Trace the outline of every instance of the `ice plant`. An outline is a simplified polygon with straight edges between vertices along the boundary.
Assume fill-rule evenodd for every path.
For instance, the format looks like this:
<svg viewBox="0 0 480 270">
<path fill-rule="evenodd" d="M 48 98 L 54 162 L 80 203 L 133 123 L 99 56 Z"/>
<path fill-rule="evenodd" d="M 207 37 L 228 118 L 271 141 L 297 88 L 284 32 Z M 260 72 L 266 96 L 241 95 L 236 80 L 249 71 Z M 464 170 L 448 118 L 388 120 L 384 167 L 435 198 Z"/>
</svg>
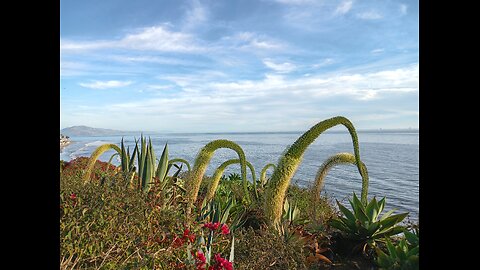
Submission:
<svg viewBox="0 0 480 270">
<path fill-rule="evenodd" d="M 208 222 L 206 223 L 202 226 L 211 229 L 209 230 L 214 230 L 218 229 L 219 225 L 220 227 L 220 222 L 216 222 L 212 223 L 213 222 Z"/>
<path fill-rule="evenodd" d="M 353 125 L 346 117 L 338 116 L 319 122 L 301 136 L 287 149 L 280 159 L 267 186 L 265 194 L 265 215 L 271 226 L 277 226 L 280 222 L 283 204 L 288 186 L 299 165 L 302 160 L 304 153 L 310 144 L 314 142 L 324 131 L 338 125 L 344 125 L 348 130 L 352 138 L 356 163 L 358 170 L 364 179 L 366 174 L 364 169 L 361 165 L 357 134 Z M 362 196 L 362 202 L 366 203 L 368 197 Z M 362 187 L 364 190 L 368 187 Z"/>
<path fill-rule="evenodd" d="M 356 160 L 354 155 L 350 153 L 339 153 L 334 155 L 329 158 L 322 164 L 317 173 L 316 177 L 312 197 L 313 195 L 314 206 L 318 206 L 320 203 L 320 194 L 322 190 L 324 184 L 324 180 L 330 169 L 334 166 L 338 164 L 356 164 Z M 365 173 L 362 177 L 362 185 L 361 198 L 367 197 L 368 192 L 368 182 L 369 180 L 368 175 L 368 171 L 364 163 L 361 161 L 361 165 Z"/>
<path fill-rule="evenodd" d="M 271 167 L 274 169 L 277 167 L 274 164 L 270 163 L 266 165 L 265 165 L 262 170 L 261 173 L 260 179 L 262 187 L 263 186 L 265 185 L 267 180 L 266 178 L 266 174 L 267 170 Z"/>
<path fill-rule="evenodd" d="M 216 191 L 221 178 L 226 168 L 230 165 L 240 163 L 240 159 L 232 159 L 226 161 L 219 166 L 216 170 L 212 178 L 212 180 L 207 190 L 207 192 L 205 197 L 205 201 L 208 202 L 214 197 Z M 249 161 L 245 161 L 250 170 L 252 175 L 252 180 L 254 185 L 255 193 L 256 195 L 256 180 L 255 171 L 253 166 Z M 246 182 L 246 179 L 242 180 Z"/>
<path fill-rule="evenodd" d="M 191 172 L 191 177 L 186 184 L 186 190 L 187 204 L 185 213 L 188 221 L 190 221 L 192 208 L 197 198 L 200 185 L 208 165 L 214 153 L 217 149 L 224 148 L 232 149 L 238 154 L 240 161 L 242 177 L 244 185 L 245 194 L 247 201 L 250 201 L 246 180 L 246 160 L 244 152 L 242 148 L 236 143 L 232 141 L 226 140 L 214 140 L 205 145 L 199 152 L 195 160 L 193 168 Z"/>
<path fill-rule="evenodd" d="M 88 161 L 88 162 L 84 175 L 83 179 L 84 183 L 86 183 L 90 181 L 91 174 L 93 170 L 95 164 L 98 158 L 105 152 L 111 149 L 112 149 L 116 151 L 121 155 L 122 151 L 121 150 L 117 145 L 113 144 L 105 144 L 100 146 L 91 154 L 91 155 Z"/>
</svg>

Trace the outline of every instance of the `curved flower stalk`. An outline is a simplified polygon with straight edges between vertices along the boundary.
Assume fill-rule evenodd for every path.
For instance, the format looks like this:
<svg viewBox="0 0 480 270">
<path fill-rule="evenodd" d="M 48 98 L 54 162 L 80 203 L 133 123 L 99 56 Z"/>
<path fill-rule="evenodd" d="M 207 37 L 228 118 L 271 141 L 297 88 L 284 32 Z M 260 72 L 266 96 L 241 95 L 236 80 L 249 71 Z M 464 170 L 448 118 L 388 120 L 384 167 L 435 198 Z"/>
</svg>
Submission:
<svg viewBox="0 0 480 270">
<path fill-rule="evenodd" d="M 226 140 L 214 140 L 205 145 L 199 152 L 195 160 L 193 168 L 191 172 L 191 177 L 189 181 L 186 186 L 186 191 L 187 203 L 186 212 L 187 220 L 191 218 L 190 216 L 192 208 L 197 198 L 200 185 L 208 165 L 215 151 L 220 148 L 226 148 L 234 150 L 238 155 L 240 160 L 242 179 L 246 179 L 246 160 L 244 152 L 242 148 L 236 143 L 232 141 Z M 244 181 L 243 184 L 247 201 L 250 201 L 246 181 Z"/>
<path fill-rule="evenodd" d="M 265 165 L 261 172 L 260 181 L 261 181 L 261 185 L 263 186 L 265 185 L 267 180 L 266 177 L 266 173 L 268 169 L 268 168 L 272 167 L 275 171 L 276 166 L 274 164 L 270 163 L 266 165 Z"/>
<path fill-rule="evenodd" d="M 317 173 L 313 190 L 312 191 L 312 198 L 316 207 L 320 204 L 320 194 L 323 188 L 325 178 L 331 168 L 338 164 L 344 164 L 348 163 L 356 165 L 356 160 L 354 155 L 350 153 L 339 153 L 334 155 L 329 158 L 322 164 Z M 362 177 L 362 185 L 361 198 L 366 197 L 368 193 L 368 182 L 369 180 L 368 175 L 368 171 L 364 163 L 361 161 L 361 166 L 365 173 Z"/>
<path fill-rule="evenodd" d="M 219 166 L 214 173 L 212 181 L 209 186 L 205 197 L 205 202 L 209 202 L 214 196 L 221 178 L 225 170 L 229 165 L 236 164 L 240 163 L 240 159 L 233 159 L 226 161 Z M 256 180 L 255 171 L 253 165 L 248 161 L 246 161 L 246 163 L 249 168 L 251 172 L 255 190 L 256 192 L 256 183 L 255 185 Z M 244 182 L 247 179 L 243 179 Z"/>
<path fill-rule="evenodd" d="M 88 161 L 86 170 L 83 177 L 84 183 L 86 183 L 90 181 L 91 174 L 93 170 L 95 164 L 98 158 L 105 152 L 111 149 L 113 149 L 118 152 L 120 156 L 121 154 L 121 150 L 117 145 L 113 144 L 106 144 L 99 146 L 91 155 Z"/>
<path fill-rule="evenodd" d="M 178 163 L 176 162 L 184 163 L 187 167 L 188 171 L 191 171 L 191 168 L 189 162 L 184 159 L 178 158 L 174 158 L 176 159 L 172 159 L 168 161 L 169 164 Z"/>
<path fill-rule="evenodd" d="M 305 151 L 311 143 L 312 143 L 319 137 L 321 133 L 330 128 L 341 124 L 347 128 L 352 138 L 357 168 L 364 179 L 366 173 L 362 167 L 359 152 L 358 139 L 357 134 L 353 125 L 346 117 L 338 116 L 319 122 L 301 136 L 287 149 L 285 153 L 280 159 L 266 188 L 265 212 L 267 219 L 273 227 L 279 224 L 282 214 L 283 203 L 287 189 L 293 176 L 302 160 Z M 362 202 L 366 203 L 366 196 L 362 196 Z M 361 187 L 365 190 L 367 187 Z"/>
</svg>

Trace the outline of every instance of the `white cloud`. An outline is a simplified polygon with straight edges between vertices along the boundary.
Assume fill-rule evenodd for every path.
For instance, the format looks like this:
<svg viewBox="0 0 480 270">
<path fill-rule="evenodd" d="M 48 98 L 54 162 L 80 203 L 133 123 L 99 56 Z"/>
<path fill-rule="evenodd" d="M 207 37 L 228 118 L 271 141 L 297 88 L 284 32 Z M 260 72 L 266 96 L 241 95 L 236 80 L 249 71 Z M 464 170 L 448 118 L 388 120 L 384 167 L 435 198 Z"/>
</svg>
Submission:
<svg viewBox="0 0 480 270">
<path fill-rule="evenodd" d="M 362 13 L 358 13 L 357 15 L 357 19 L 358 18 L 366 20 L 371 20 L 382 19 L 383 17 L 383 15 L 379 13 L 380 12 L 374 10 L 370 10 Z"/>
<path fill-rule="evenodd" d="M 186 33 L 170 31 L 167 25 L 160 25 L 140 29 L 133 33 L 127 34 L 123 39 L 107 41 L 103 40 L 91 41 L 79 41 L 61 40 L 60 47 L 62 52 L 73 52 L 106 49 L 112 49 L 117 48 L 122 49 L 159 51 L 172 52 L 196 52 L 205 50 L 206 49 L 196 44 L 196 41 L 192 35 Z"/>
<path fill-rule="evenodd" d="M 384 53 L 385 50 L 382 48 L 379 48 L 372 50 L 370 53 L 374 55 L 378 55 Z"/>
<path fill-rule="evenodd" d="M 118 88 L 127 86 L 132 84 L 134 82 L 130 81 L 121 81 L 112 80 L 108 81 L 94 81 L 90 83 L 79 83 L 79 85 L 86 88 L 97 89 L 101 89 Z"/>
<path fill-rule="evenodd" d="M 345 1 L 344 1 L 338 5 L 334 13 L 336 15 L 342 15 L 348 13 L 351 9 L 353 5 L 353 1 L 349 0 Z"/>
<path fill-rule="evenodd" d="M 399 8 L 401 16 L 402 15 L 406 15 L 408 10 L 408 6 L 405 4 L 400 4 Z"/>
<path fill-rule="evenodd" d="M 263 62 L 268 68 L 270 68 L 279 73 L 288 73 L 296 69 L 296 66 L 293 64 L 288 62 L 280 63 L 274 63 L 272 60 L 268 59 L 264 59 Z"/>
</svg>

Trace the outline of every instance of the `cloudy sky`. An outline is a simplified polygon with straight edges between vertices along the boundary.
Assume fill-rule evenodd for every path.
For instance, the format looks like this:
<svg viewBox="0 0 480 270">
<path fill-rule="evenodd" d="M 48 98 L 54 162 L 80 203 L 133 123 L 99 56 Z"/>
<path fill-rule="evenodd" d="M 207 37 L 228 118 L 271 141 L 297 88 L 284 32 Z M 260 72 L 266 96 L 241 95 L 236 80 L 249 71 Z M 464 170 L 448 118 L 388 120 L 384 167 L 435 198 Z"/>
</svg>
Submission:
<svg viewBox="0 0 480 270">
<path fill-rule="evenodd" d="M 343 115 L 350 119 L 358 129 L 387 128 L 418 128 L 419 117 L 418 106 L 418 1 L 402 0 L 192 0 L 81 0 L 61 0 L 60 121 L 61 128 L 78 125 L 126 130 L 172 132 L 298 131 L 303 131 L 319 121 L 338 115 Z"/>
</svg>

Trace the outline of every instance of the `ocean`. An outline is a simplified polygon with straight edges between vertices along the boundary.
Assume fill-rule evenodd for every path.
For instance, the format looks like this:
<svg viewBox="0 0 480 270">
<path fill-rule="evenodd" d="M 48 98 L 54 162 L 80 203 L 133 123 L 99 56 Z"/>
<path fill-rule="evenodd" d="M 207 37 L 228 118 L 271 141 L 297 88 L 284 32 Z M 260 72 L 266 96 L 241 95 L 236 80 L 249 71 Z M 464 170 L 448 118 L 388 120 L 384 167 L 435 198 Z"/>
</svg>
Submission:
<svg viewBox="0 0 480 270">
<path fill-rule="evenodd" d="M 419 189 L 419 133 L 415 131 L 395 132 L 365 132 L 359 131 L 360 155 L 369 172 L 369 199 L 375 195 L 378 199 L 386 196 L 386 203 L 385 210 L 397 209 L 397 213 L 410 212 L 409 219 L 413 221 L 418 221 Z M 165 145 L 168 142 L 169 152 L 169 158 L 182 158 L 187 160 L 192 166 L 197 153 L 207 143 L 216 139 L 225 139 L 234 141 L 242 147 L 248 160 L 254 166 L 258 180 L 261 169 L 268 163 L 276 163 L 281 155 L 303 132 L 287 132 L 285 133 L 204 133 L 188 134 L 184 133 L 170 134 L 149 134 L 156 154 L 159 158 Z M 330 156 L 340 152 L 354 152 L 350 136 L 347 132 L 325 132 L 305 151 L 303 159 L 291 182 L 303 186 L 310 186 L 313 182 L 318 169 L 323 162 Z M 351 196 L 354 190 L 360 197 L 361 187 L 361 178 L 355 165 L 338 165 L 331 169 L 325 180 L 324 188 L 322 194 L 348 204 L 347 198 Z M 70 137 L 72 143 L 63 149 L 59 158 L 66 161 L 82 156 L 89 156 L 100 145 L 107 143 L 114 143 L 120 145 L 122 136 L 97 136 L 93 137 Z M 212 175 L 215 169 L 224 161 L 238 157 L 234 151 L 227 149 L 219 149 L 215 153 L 207 170 L 206 175 Z M 131 152 L 134 147 L 134 137 L 129 135 L 124 137 L 125 144 L 130 146 Z M 240 165 L 231 165 L 226 169 L 226 174 L 234 172 L 240 173 Z M 110 150 L 99 158 L 103 161 L 107 161 L 114 152 Z M 113 164 L 118 165 L 120 160 L 114 159 Z M 247 168 L 247 177 L 250 178 L 250 172 Z M 266 175 L 271 176 L 271 168 Z"/>
</svg>

